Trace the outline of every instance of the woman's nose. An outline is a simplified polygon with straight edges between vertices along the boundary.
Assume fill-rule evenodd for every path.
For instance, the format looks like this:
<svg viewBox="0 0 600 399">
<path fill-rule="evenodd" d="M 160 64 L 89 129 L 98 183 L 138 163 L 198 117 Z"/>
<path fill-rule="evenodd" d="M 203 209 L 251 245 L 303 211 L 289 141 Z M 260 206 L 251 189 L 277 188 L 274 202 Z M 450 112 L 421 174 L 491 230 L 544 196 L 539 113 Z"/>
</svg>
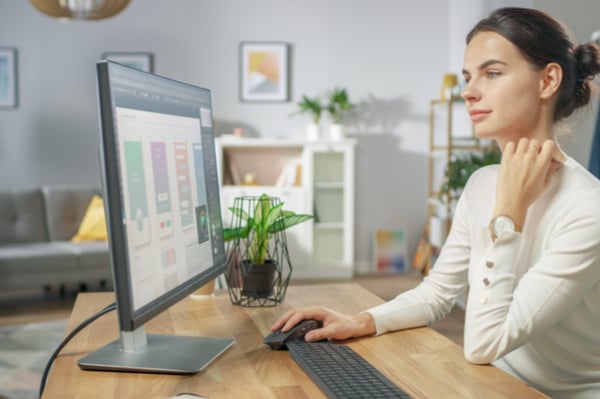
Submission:
<svg viewBox="0 0 600 399">
<path fill-rule="evenodd" d="M 480 94 L 479 92 L 474 85 L 473 82 L 468 82 L 464 87 L 464 88 L 461 94 L 462 98 L 466 101 L 476 101 L 480 98 Z"/>
</svg>

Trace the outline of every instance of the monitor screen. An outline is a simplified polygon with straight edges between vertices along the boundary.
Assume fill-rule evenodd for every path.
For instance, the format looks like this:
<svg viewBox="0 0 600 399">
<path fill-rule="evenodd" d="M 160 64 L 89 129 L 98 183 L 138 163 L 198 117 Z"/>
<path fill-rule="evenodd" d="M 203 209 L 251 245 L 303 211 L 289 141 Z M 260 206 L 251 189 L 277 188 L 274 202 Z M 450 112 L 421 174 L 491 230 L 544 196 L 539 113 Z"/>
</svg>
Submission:
<svg viewBox="0 0 600 399">
<path fill-rule="evenodd" d="M 83 369 L 118 369 L 119 362 L 129 365 L 134 357 L 147 358 L 144 364 L 133 366 L 137 371 L 194 372 L 197 366 L 177 365 L 171 368 L 158 365 L 165 354 L 156 354 L 151 345 L 163 345 L 165 339 L 175 339 L 168 342 L 170 354 L 178 346 L 182 346 L 183 357 L 191 357 L 189 339 L 198 337 L 146 336 L 143 326 L 148 321 L 224 271 L 226 262 L 222 231 L 217 164 L 216 160 L 210 90 L 107 61 L 97 63 L 101 143 L 100 157 L 113 276 L 121 338 L 116 342 L 78 362 Z M 228 339 L 214 338 L 200 343 L 217 343 L 216 356 L 233 342 Z"/>
</svg>

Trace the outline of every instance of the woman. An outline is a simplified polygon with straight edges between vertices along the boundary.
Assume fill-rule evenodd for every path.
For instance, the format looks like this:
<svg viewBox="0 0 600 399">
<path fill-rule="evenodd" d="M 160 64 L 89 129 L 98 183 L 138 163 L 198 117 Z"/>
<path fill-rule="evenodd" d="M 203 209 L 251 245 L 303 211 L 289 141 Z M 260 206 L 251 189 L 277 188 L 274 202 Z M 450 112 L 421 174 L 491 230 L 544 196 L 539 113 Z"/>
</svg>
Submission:
<svg viewBox="0 0 600 399">
<path fill-rule="evenodd" d="M 294 309 L 282 316 L 271 328 L 286 331 L 302 319 L 312 318 L 323 321 L 323 327 L 308 333 L 305 338 L 309 342 L 327 338 L 344 339 L 431 324 L 445 316 L 453 306 L 458 295 L 469 285 L 465 325 L 464 352 L 468 362 L 484 364 L 490 362 L 554 398 L 600 398 L 600 195 L 600 182 L 574 160 L 563 153 L 554 139 L 555 124 L 590 101 L 591 80 L 600 70 L 600 52 L 595 44 L 574 46 L 559 23 L 538 10 L 504 7 L 478 23 L 468 35 L 463 70 L 466 85 L 462 94 L 478 137 L 496 140 L 503 153 L 501 164 L 479 169 L 470 179 L 458 203 L 450 234 L 433 269 L 418 287 L 359 315 L 349 316 L 321 307 Z"/>
</svg>

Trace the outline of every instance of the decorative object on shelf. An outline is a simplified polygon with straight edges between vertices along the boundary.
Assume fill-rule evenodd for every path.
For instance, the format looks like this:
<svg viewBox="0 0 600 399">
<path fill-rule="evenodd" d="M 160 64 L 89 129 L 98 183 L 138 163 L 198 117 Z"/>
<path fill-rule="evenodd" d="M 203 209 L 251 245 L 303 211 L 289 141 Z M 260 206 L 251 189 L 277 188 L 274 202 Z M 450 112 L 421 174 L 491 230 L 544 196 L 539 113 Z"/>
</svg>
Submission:
<svg viewBox="0 0 600 399">
<path fill-rule="evenodd" d="M 375 236 L 375 255 L 377 272 L 384 273 L 389 273 L 404 272 L 408 271 L 407 262 L 407 250 L 406 235 L 404 229 L 377 229 Z"/>
<path fill-rule="evenodd" d="M 320 123 L 322 114 L 324 107 L 319 97 L 309 97 L 303 94 L 302 99 L 298 104 L 299 110 L 290 115 L 303 114 L 310 114 L 312 122 L 307 125 L 306 134 L 308 140 L 312 141 L 316 141 L 320 139 Z"/>
<path fill-rule="evenodd" d="M 102 55 L 102 59 L 110 60 L 124 65 L 144 71 L 153 73 L 154 69 L 154 58 L 152 53 L 148 52 L 107 52 Z"/>
<path fill-rule="evenodd" d="M 40 11 L 45 14 L 52 17 L 64 19 L 83 19 L 92 20 L 108 18 L 118 14 L 126 8 L 131 0 L 30 0 L 31 4 Z"/>
<path fill-rule="evenodd" d="M 263 194 L 259 197 L 247 196 L 235 198 L 233 207 L 228 208 L 232 212 L 231 227 L 224 229 L 224 239 L 228 244 L 227 250 L 228 256 L 228 268 L 226 276 L 230 298 L 233 304 L 250 307 L 275 306 L 283 301 L 291 275 L 292 269 L 286 241 L 285 230 L 289 228 L 312 218 L 312 215 L 298 214 L 283 209 L 283 202 L 278 198 Z"/>
<path fill-rule="evenodd" d="M 0 47 L 0 108 L 16 108 L 18 103 L 18 91 L 17 79 L 18 75 L 17 68 L 17 49 L 12 47 Z"/>
<path fill-rule="evenodd" d="M 456 74 L 452 73 L 447 73 L 443 75 L 441 88 L 440 99 L 443 102 L 459 97 L 458 88 L 459 88 L 458 83 L 458 78 Z"/>
<path fill-rule="evenodd" d="M 286 43 L 274 42 L 242 42 L 240 45 L 240 100 L 245 101 L 284 102 L 289 101 L 289 45 Z"/>
<path fill-rule="evenodd" d="M 327 93 L 328 103 L 326 107 L 327 112 L 329 113 L 333 123 L 330 127 L 330 139 L 335 141 L 343 139 L 345 135 L 343 125 L 343 118 L 346 113 L 351 110 L 354 106 L 349 100 L 348 94 L 345 88 L 336 87 Z"/>
</svg>

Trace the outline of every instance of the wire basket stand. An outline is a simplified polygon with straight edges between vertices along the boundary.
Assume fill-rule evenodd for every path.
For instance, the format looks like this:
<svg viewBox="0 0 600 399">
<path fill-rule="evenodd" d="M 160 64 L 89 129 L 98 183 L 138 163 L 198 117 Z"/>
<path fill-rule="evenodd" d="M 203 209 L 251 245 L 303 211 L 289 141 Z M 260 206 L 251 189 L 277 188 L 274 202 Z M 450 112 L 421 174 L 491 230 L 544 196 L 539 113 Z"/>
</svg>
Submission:
<svg viewBox="0 0 600 399">
<path fill-rule="evenodd" d="M 284 300 L 292 271 L 284 228 L 272 233 L 255 228 L 250 230 L 245 238 L 236 238 L 226 243 L 227 259 L 227 270 L 225 274 L 230 298 L 233 304 L 247 307 L 263 307 L 276 306 Z M 254 221 L 266 215 L 266 210 L 271 209 L 281 203 L 279 197 L 265 197 L 244 196 L 235 198 L 233 208 L 243 212 L 231 212 L 230 227 L 238 229 L 243 229 L 247 227 L 250 220 Z M 282 218 L 283 214 L 280 208 L 274 210 L 270 217 L 274 227 L 279 223 L 283 223 Z M 252 261 L 256 256 L 256 251 L 262 247 L 266 253 L 264 264 L 256 264 Z M 262 241 L 265 245 L 261 246 Z"/>
</svg>

